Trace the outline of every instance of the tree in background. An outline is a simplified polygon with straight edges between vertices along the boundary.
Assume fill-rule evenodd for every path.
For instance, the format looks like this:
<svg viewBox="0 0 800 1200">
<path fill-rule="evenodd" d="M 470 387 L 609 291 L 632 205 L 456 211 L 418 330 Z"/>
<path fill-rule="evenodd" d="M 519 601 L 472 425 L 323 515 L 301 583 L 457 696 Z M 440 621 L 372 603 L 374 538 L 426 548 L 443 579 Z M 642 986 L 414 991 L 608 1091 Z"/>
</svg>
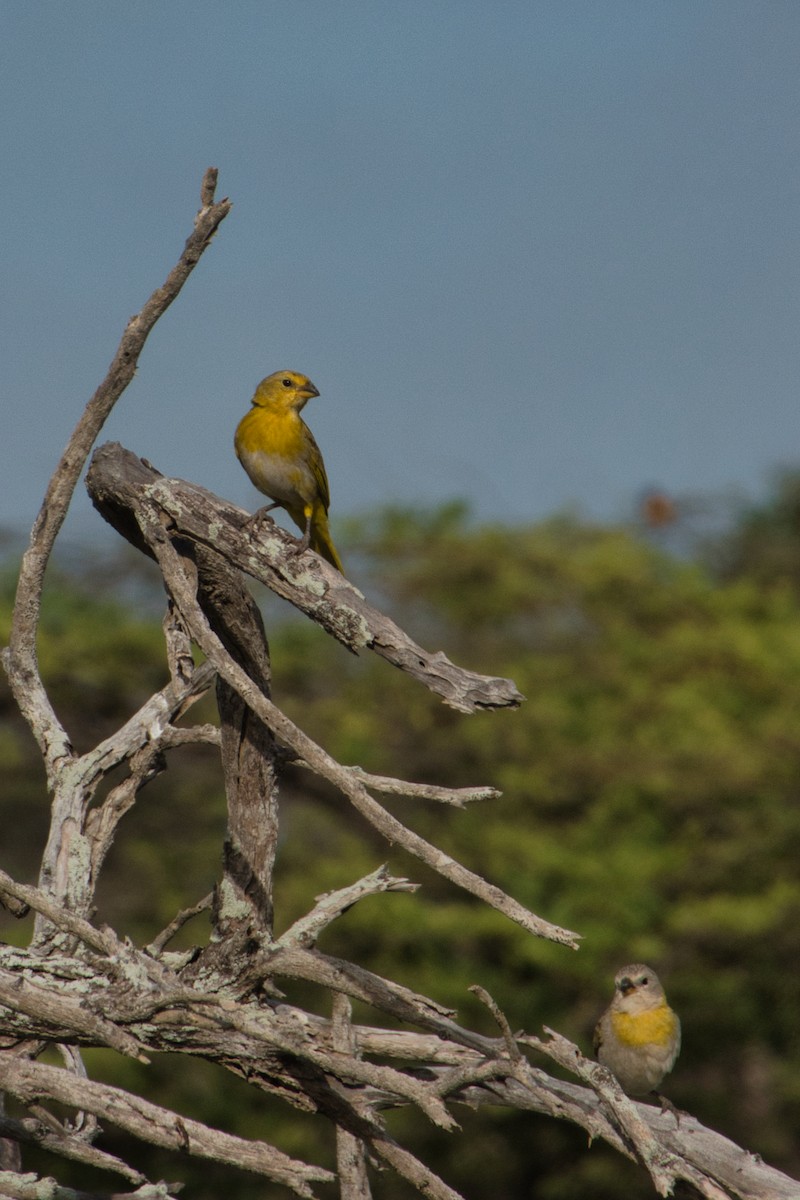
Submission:
<svg viewBox="0 0 800 1200">
<path fill-rule="evenodd" d="M 428 1164 L 428 1149 L 446 1163 L 466 1195 L 521 1195 L 531 1183 L 530 1158 L 512 1148 L 522 1138 L 549 1156 L 537 1195 L 618 1194 L 621 1160 L 581 1154 L 555 1115 L 646 1165 L 659 1192 L 687 1179 L 705 1196 L 789 1196 L 797 1187 L 684 1116 L 681 1123 L 626 1100 L 612 1079 L 562 1037 L 513 1036 L 509 1022 L 533 1030 L 558 1023 L 578 1037 L 594 1019 L 621 958 L 646 957 L 666 967 L 677 1006 L 711 1014 L 694 1062 L 714 1066 L 714 1037 L 742 1031 L 730 1077 L 754 1064 L 773 1112 L 791 1102 L 773 1082 L 780 1041 L 766 1054 L 744 955 L 729 954 L 733 927 L 776 935 L 792 912 L 791 820 L 778 820 L 774 789 L 791 765 L 773 689 L 792 677 L 794 605 L 743 585 L 717 589 L 699 569 L 673 564 L 620 531 L 588 529 L 564 520 L 537 530 L 471 529 L 457 508 L 426 518 L 396 512 L 361 530 L 361 540 L 398 615 L 472 669 L 426 652 L 326 566 L 296 556 L 277 528 L 253 540 L 244 514 L 193 485 L 168 480 L 118 447 L 97 451 L 88 478 L 95 505 L 131 542 L 157 560 L 172 600 L 166 627 L 169 674 L 122 725 L 94 732 L 85 714 L 76 753 L 57 714 L 59 611 L 79 633 L 91 604 L 69 589 L 42 621 L 42 657 L 35 653 L 44 569 L 71 491 L 104 418 L 130 377 L 146 334 L 225 215 L 208 178 L 196 230 L 176 271 L 131 324 L 109 377 L 91 403 L 53 480 L 23 565 L 6 661 L 16 700 L 37 738 L 54 803 L 37 888 L 0 875 L 0 891 L 13 912 L 37 912 L 32 944 L 0 951 L 0 1083 L 26 1112 L 3 1119 L 7 1164 L 0 1186 L 8 1195 L 46 1194 L 21 1172 L 13 1146 L 21 1141 L 124 1176 L 143 1198 L 169 1195 L 169 1185 L 146 1183 L 129 1144 L 99 1139 L 99 1120 L 142 1142 L 248 1170 L 306 1196 L 332 1176 L 316 1132 L 289 1132 L 282 1151 L 263 1140 L 269 1097 L 330 1119 L 337 1138 L 326 1155 L 344 1197 L 369 1196 L 369 1157 L 427 1196 L 458 1195 Z M 274 681 L 260 618 L 239 577 L 240 566 L 322 627 L 288 625 L 274 643 Z M 146 626 L 108 610 L 109 625 L 130 638 L 122 655 L 138 688 L 155 668 Z M 90 643 L 76 661 L 88 686 L 106 686 L 127 710 L 126 682 L 94 661 Z M 158 781 L 166 763 L 195 747 L 204 764 L 174 789 Z M 220 726 L 185 721 L 216 675 Z M 454 713 L 516 707 L 516 687 L 488 671 L 513 672 L 531 698 L 524 708 L 466 719 Z M 214 825 L 224 842 L 222 875 L 207 898 L 194 882 L 213 869 Z M 221 750 L 222 770 L 195 841 L 211 754 Z M 755 745 L 771 738 L 785 753 L 773 779 Z M 686 1106 L 727 1086 L 685 1077 Z M 481 1142 L 466 1105 L 504 1107 L 505 1122 L 481 1117 Z M 424 905 L 406 876 L 376 866 L 389 841 L 393 867 L 424 883 Z M 550 1058 L 578 1076 L 586 1087 L 560 1080 L 537 1065 Z M 209 912 L 209 937 L 189 942 L 189 921 Z M 240 1122 L 235 1134 L 223 1131 L 235 1092 Z M 375 653 L 351 661 L 334 642 Z M 573 923 L 585 936 L 580 955 L 571 953 Z M 475 784 L 485 770 L 506 794 Z M 160 786 L 159 807 L 134 824 Z M 61 639 L 60 655 L 74 654 L 72 636 Z M 61 1045 L 57 1066 L 40 1054 Z M 385 1175 L 380 1194 L 401 1194 Z M 109 925 L 91 922 L 95 902 Z"/>
<path fill-rule="evenodd" d="M 717 573 L 724 578 L 745 577 L 774 589 L 779 584 L 791 586 L 796 594 L 800 588 L 800 470 L 787 468 L 777 473 L 771 493 L 764 503 L 747 505 L 738 521 L 735 530 L 726 537 L 716 539 L 709 547 L 709 556 Z"/>
</svg>

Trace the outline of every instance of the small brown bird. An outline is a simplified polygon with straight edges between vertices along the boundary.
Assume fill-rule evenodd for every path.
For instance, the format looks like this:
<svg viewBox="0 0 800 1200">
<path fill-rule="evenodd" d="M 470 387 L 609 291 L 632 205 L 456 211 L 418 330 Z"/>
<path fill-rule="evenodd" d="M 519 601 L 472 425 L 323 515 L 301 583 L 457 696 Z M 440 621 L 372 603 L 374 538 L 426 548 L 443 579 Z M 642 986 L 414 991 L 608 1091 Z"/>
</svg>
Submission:
<svg viewBox="0 0 800 1200">
<path fill-rule="evenodd" d="M 673 1066 L 680 1050 L 681 1034 L 680 1020 L 667 1003 L 664 990 L 656 973 L 646 965 L 638 963 L 624 967 L 616 974 L 614 997 L 597 1024 L 594 1035 L 594 1049 L 599 1062 L 611 1070 L 626 1093 L 635 1096 L 654 1092 L 663 1106 L 675 1111 L 674 1107 L 655 1091 Z"/>
</svg>

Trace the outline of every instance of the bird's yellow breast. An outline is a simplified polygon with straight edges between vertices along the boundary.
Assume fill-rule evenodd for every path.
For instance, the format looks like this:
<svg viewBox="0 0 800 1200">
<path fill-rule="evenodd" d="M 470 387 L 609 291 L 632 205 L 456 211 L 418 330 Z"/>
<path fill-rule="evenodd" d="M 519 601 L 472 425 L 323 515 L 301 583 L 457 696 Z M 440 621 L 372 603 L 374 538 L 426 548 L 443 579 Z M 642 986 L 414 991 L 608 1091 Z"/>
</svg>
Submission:
<svg viewBox="0 0 800 1200">
<path fill-rule="evenodd" d="M 278 412 L 255 406 L 240 422 L 235 435 L 236 454 L 252 482 L 260 491 L 285 508 L 302 529 L 320 493 L 320 485 L 314 470 L 314 441 L 304 423 L 292 410 Z M 327 491 L 322 499 L 323 507 L 327 507 Z"/>
<path fill-rule="evenodd" d="M 665 1002 L 658 1007 L 635 1014 L 620 1012 L 612 1012 L 611 1019 L 613 1029 L 619 1041 L 628 1046 L 641 1046 L 650 1044 L 665 1045 L 674 1036 L 676 1029 L 676 1018 L 674 1013 Z"/>
<path fill-rule="evenodd" d="M 236 430 L 235 445 L 238 454 L 264 453 L 268 455 L 295 459 L 303 452 L 305 439 L 305 425 L 301 418 L 292 410 L 276 411 L 254 406 L 241 420 Z"/>
</svg>

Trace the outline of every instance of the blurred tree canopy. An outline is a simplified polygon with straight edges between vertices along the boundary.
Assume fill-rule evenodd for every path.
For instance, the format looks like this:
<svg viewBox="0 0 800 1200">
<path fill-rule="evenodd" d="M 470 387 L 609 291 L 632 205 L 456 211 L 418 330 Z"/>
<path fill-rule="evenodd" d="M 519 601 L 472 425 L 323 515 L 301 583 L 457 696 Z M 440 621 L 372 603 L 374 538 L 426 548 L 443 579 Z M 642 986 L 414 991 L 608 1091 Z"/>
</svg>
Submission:
<svg viewBox="0 0 800 1200">
<path fill-rule="evenodd" d="M 418 830 L 543 916 L 584 934 L 579 954 L 535 939 L 394 853 L 391 869 L 423 882 L 423 903 L 400 894 L 358 907 L 331 928 L 321 948 L 352 957 L 458 1009 L 461 1021 L 495 1032 L 467 987 L 479 982 L 493 994 L 515 1027 L 538 1033 L 546 1023 L 589 1047 L 592 1025 L 610 996 L 614 971 L 626 961 L 645 960 L 659 971 L 684 1025 L 684 1049 L 666 1090 L 675 1103 L 792 1174 L 800 1172 L 800 808 L 797 797 L 800 774 L 800 475 L 782 478 L 775 496 L 745 516 L 703 562 L 673 559 L 630 530 L 561 517 L 530 527 L 475 524 L 457 503 L 434 512 L 388 511 L 351 523 L 349 559 L 355 578 L 425 646 L 442 650 L 469 669 L 511 676 L 528 699 L 519 711 L 465 717 L 451 712 L 378 659 L 354 657 L 270 598 L 266 609 L 277 702 L 336 757 L 369 770 L 455 786 L 494 784 L 504 796 L 459 813 L 398 799 L 395 809 Z M 213 886 L 226 812 L 214 750 L 192 750 L 147 788 L 121 827 L 99 898 L 99 915 L 139 941 L 151 938 L 178 908 L 192 904 Z M 96 577 L 65 574 L 50 581 L 40 649 L 43 675 L 76 746 L 112 727 L 166 679 L 158 619 L 99 569 Z M 649 1196 L 648 1179 L 607 1150 L 586 1148 L 577 1131 L 528 1115 L 464 1111 L 469 1138 L 452 1141 L 405 1111 L 389 1117 L 400 1127 L 414 1121 L 419 1152 L 469 1199 Z M 279 929 L 303 911 L 309 895 L 348 883 L 386 858 L 386 850 L 335 797 L 297 771 L 285 779 L 276 902 Z M 29 734 L 4 689 L 0 693 L 0 764 L 6 784 L 0 802 L 0 865 L 22 880 L 38 861 L 47 826 L 41 765 Z M 266 1130 L 290 1153 L 303 1145 L 302 1118 L 276 1105 L 258 1109 L 234 1080 L 174 1071 L 158 1061 L 146 1071 L 162 1099 L 240 1133 Z M 221 1186 L 212 1170 L 195 1176 L 190 1194 L 211 1198 Z M 107 1056 L 108 1079 L 142 1068 Z M 279 1195 L 244 1178 L 238 1196 Z M 3 592 L 3 633 L 7 635 L 11 565 Z M 388 1179 L 382 1196 L 402 1196 L 401 1184 Z M 15 940 L 15 924 L 7 919 L 2 936 Z M 201 936 L 190 924 L 184 943 Z"/>
</svg>

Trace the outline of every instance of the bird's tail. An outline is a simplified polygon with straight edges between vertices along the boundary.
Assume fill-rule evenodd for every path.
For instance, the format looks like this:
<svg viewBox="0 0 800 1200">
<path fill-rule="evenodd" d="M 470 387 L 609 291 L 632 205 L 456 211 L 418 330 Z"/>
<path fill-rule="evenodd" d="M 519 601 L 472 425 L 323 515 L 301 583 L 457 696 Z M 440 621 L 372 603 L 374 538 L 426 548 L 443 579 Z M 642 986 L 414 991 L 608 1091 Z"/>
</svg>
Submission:
<svg viewBox="0 0 800 1200">
<path fill-rule="evenodd" d="M 330 536 L 327 519 L 324 513 L 318 513 L 313 523 L 310 541 L 310 547 L 344 575 L 344 568 Z"/>
</svg>

